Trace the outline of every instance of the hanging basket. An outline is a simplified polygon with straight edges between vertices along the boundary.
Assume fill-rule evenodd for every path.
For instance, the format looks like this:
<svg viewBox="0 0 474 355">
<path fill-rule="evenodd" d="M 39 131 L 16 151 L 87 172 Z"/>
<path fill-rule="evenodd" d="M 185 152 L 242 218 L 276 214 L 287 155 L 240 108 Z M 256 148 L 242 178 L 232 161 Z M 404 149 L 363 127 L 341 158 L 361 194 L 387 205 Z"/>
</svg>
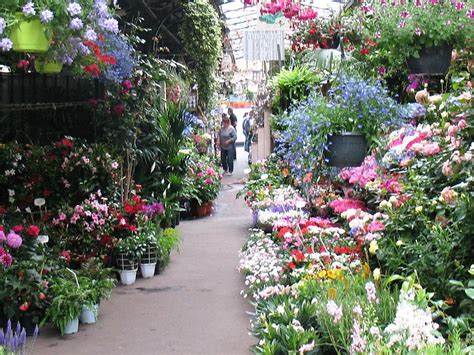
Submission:
<svg viewBox="0 0 474 355">
<path fill-rule="evenodd" d="M 35 62 L 35 69 L 37 73 L 50 74 L 56 74 L 61 72 L 63 67 L 62 63 L 52 62 L 48 62 L 48 61 L 44 62 L 37 60 Z"/>
<path fill-rule="evenodd" d="M 363 134 L 357 133 L 344 133 L 340 134 L 334 134 L 328 138 L 328 151 L 325 152 L 325 157 L 327 160 L 329 166 L 340 167 L 353 167 L 360 166 L 365 158 L 367 151 L 367 143 Z"/>
<path fill-rule="evenodd" d="M 442 74 L 446 73 L 449 68 L 451 60 L 452 49 L 452 45 L 445 44 L 439 46 L 424 48 L 419 52 L 419 58 L 411 57 L 407 57 L 407 62 L 410 73 L 415 74 L 428 74 L 432 75 L 437 74 Z"/>
<path fill-rule="evenodd" d="M 16 14 L 19 21 L 17 25 L 13 27 L 10 33 L 10 38 L 13 43 L 13 50 L 18 52 L 41 53 L 47 52 L 49 48 L 49 41 L 45 33 L 44 25 L 37 19 L 28 20 L 24 18 L 22 14 Z"/>
</svg>

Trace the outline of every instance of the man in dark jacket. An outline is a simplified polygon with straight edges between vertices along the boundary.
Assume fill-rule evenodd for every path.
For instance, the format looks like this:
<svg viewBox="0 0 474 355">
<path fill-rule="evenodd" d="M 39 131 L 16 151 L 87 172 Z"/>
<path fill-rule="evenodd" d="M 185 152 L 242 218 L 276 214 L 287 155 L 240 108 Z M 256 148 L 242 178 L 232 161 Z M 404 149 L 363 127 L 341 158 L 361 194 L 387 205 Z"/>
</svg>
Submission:
<svg viewBox="0 0 474 355">
<path fill-rule="evenodd" d="M 233 110 L 230 106 L 228 109 L 228 113 L 230 120 L 231 124 L 237 132 L 237 117 L 233 112 Z M 234 141 L 233 154 L 234 160 L 236 160 L 237 159 L 236 154 L 236 146 Z"/>
</svg>

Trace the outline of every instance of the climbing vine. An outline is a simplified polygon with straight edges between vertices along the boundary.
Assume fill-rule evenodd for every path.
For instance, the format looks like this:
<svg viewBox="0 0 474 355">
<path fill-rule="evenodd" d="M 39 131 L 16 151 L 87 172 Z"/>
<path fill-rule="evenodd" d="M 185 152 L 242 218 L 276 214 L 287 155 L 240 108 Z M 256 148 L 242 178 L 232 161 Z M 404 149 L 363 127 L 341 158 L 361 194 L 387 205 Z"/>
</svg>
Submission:
<svg viewBox="0 0 474 355">
<path fill-rule="evenodd" d="M 217 83 L 215 78 L 215 74 L 219 65 L 219 61 L 222 51 L 222 42 L 223 36 L 221 24 L 219 17 L 215 9 L 208 0 L 197 0 L 193 1 L 187 1 L 184 5 L 184 15 L 179 34 L 188 53 L 192 56 L 195 63 L 193 72 L 194 80 L 198 83 L 199 91 L 199 105 L 205 109 L 208 108 L 217 87 Z"/>
</svg>

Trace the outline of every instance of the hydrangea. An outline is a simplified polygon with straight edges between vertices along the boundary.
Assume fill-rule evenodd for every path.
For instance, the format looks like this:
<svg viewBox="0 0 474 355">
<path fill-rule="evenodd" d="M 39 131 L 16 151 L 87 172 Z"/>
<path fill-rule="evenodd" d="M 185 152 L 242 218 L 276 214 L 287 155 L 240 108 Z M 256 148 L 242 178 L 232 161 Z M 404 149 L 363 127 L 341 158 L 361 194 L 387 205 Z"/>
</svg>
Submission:
<svg viewBox="0 0 474 355">
<path fill-rule="evenodd" d="M 70 25 L 69 27 L 73 30 L 79 30 L 83 28 L 83 23 L 81 19 L 79 18 L 74 18 L 70 21 Z"/>
<path fill-rule="evenodd" d="M 13 42 L 8 38 L 2 38 L 0 41 L 0 50 L 4 52 L 7 52 L 11 50 L 13 46 Z"/>
<path fill-rule="evenodd" d="M 5 19 L 2 17 L 0 17 L 0 34 L 3 34 L 4 28 L 5 30 L 6 24 Z"/>
<path fill-rule="evenodd" d="M 25 16 L 34 16 L 36 13 L 33 2 L 30 1 L 23 6 L 22 11 Z"/>
<path fill-rule="evenodd" d="M 45 24 L 49 23 L 54 17 L 54 16 L 53 12 L 47 9 L 41 11 L 40 16 L 40 21 Z"/>
<path fill-rule="evenodd" d="M 82 10 L 82 9 L 81 5 L 75 2 L 73 2 L 68 5 L 67 10 L 69 12 L 70 16 L 76 16 L 81 14 Z"/>
<path fill-rule="evenodd" d="M 14 249 L 15 249 L 19 248 L 22 244 L 22 239 L 19 235 L 12 231 L 7 235 L 7 245 Z"/>
</svg>

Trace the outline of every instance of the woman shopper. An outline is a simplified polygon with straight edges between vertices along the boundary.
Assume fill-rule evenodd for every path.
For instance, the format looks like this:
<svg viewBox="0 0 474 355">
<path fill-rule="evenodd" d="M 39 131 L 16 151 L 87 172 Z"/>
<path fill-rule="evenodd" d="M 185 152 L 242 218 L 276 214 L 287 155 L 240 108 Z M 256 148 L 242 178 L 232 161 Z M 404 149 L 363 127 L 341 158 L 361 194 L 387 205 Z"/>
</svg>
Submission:
<svg viewBox="0 0 474 355">
<path fill-rule="evenodd" d="M 221 152 L 221 161 L 224 172 L 228 176 L 232 175 L 233 171 L 234 164 L 233 149 L 237 137 L 235 128 L 231 124 L 231 122 L 227 114 L 224 113 L 222 116 L 222 126 L 219 132 L 219 145 Z"/>
</svg>

